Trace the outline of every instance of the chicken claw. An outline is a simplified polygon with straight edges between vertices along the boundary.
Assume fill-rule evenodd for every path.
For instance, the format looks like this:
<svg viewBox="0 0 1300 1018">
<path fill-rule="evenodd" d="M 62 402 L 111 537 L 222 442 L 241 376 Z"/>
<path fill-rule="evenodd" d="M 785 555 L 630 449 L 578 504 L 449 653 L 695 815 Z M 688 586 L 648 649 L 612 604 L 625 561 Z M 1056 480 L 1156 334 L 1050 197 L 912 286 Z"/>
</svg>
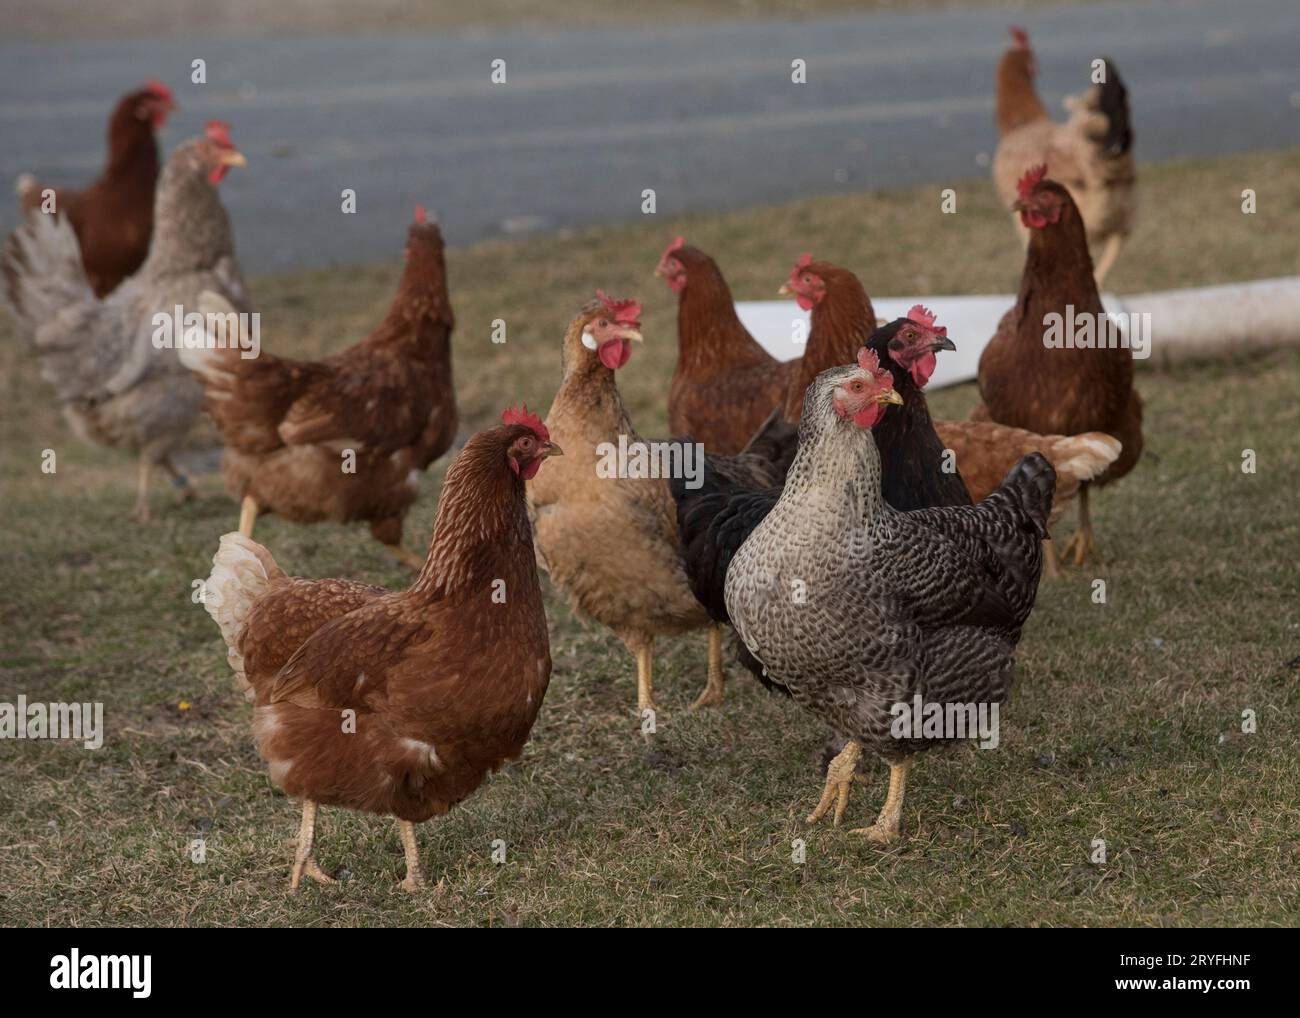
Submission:
<svg viewBox="0 0 1300 1018">
<path fill-rule="evenodd" d="M 323 884 L 328 884 L 338 882 L 320 868 L 313 856 L 315 823 L 317 808 L 317 803 L 311 800 L 303 799 L 303 813 L 294 865 L 292 870 L 290 888 L 291 892 L 297 892 L 304 873 Z"/>
<path fill-rule="evenodd" d="M 1081 527 L 1071 537 L 1063 550 L 1063 558 L 1072 558 L 1075 567 L 1082 566 L 1087 559 L 1095 553 L 1095 545 L 1090 527 L 1085 529 Z"/>
<path fill-rule="evenodd" d="M 861 750 L 855 741 L 850 740 L 828 766 L 826 783 L 820 800 L 816 808 L 806 819 L 807 824 L 817 823 L 828 811 L 832 802 L 835 801 L 834 825 L 838 826 L 847 807 L 850 792 Z"/>
<path fill-rule="evenodd" d="M 912 765 L 912 760 L 908 759 L 898 764 L 891 765 L 890 783 L 886 801 L 875 823 L 870 827 L 851 830 L 849 833 L 862 835 L 869 841 L 881 844 L 888 844 L 898 839 L 900 831 L 900 824 L 907 774 Z"/>
<path fill-rule="evenodd" d="M 692 710 L 708 706 L 724 703 L 725 676 L 722 663 L 722 628 L 716 625 L 709 628 L 708 659 L 708 678 L 706 688 L 692 705 Z"/>
</svg>

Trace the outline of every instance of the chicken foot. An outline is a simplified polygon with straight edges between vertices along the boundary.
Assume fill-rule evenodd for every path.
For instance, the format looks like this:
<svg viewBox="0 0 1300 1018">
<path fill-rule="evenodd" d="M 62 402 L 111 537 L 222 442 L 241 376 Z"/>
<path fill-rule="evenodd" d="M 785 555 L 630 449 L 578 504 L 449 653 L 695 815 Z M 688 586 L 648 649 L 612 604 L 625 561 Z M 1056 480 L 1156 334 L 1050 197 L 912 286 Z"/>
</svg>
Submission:
<svg viewBox="0 0 1300 1018">
<path fill-rule="evenodd" d="M 885 803 L 874 825 L 867 828 L 854 829 L 848 833 L 864 835 L 868 841 L 884 844 L 890 843 L 898 838 L 907 776 L 914 762 L 910 758 L 891 766 L 889 787 Z"/>
<path fill-rule="evenodd" d="M 1073 557 L 1074 566 L 1082 566 L 1088 557 L 1095 553 L 1095 546 L 1090 519 L 1089 504 L 1089 485 L 1082 484 L 1078 493 L 1079 515 L 1079 526 L 1063 550 L 1065 557 Z"/>
<path fill-rule="evenodd" d="M 814 810 L 806 819 L 805 823 L 812 824 L 818 822 L 830 808 L 831 804 L 836 803 L 833 824 L 838 826 L 847 807 L 852 783 L 861 751 L 859 744 L 850 739 L 840 752 L 832 759 L 827 768 L 827 779 L 820 801 Z"/>
<path fill-rule="evenodd" d="M 414 892 L 425 886 L 425 880 L 420 866 L 418 849 L 415 833 L 415 827 L 413 823 L 398 819 L 400 838 L 404 849 L 406 866 L 406 876 L 400 884 L 401 888 L 409 892 Z"/>
<path fill-rule="evenodd" d="M 692 710 L 706 706 L 720 704 L 724 701 L 725 674 L 723 668 L 723 628 L 717 624 L 709 627 L 708 658 L 708 678 L 706 688 L 692 706 Z"/>
<path fill-rule="evenodd" d="M 336 883 L 335 879 L 326 874 L 317 863 L 313 855 L 315 822 L 318 803 L 304 798 L 302 820 L 291 878 L 290 889 L 296 893 L 304 874 L 324 884 Z"/>
</svg>

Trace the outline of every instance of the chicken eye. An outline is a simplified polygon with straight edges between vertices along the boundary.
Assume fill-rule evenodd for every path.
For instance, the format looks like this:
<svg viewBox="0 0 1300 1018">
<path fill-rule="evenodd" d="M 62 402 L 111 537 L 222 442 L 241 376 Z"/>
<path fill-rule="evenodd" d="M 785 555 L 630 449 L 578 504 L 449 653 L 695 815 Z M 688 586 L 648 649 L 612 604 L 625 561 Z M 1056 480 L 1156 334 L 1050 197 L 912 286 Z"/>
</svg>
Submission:
<svg viewBox="0 0 1300 1018">
<path fill-rule="evenodd" d="M 603 318 L 597 322 L 599 328 L 604 328 L 608 327 L 609 323 L 607 319 Z"/>
</svg>

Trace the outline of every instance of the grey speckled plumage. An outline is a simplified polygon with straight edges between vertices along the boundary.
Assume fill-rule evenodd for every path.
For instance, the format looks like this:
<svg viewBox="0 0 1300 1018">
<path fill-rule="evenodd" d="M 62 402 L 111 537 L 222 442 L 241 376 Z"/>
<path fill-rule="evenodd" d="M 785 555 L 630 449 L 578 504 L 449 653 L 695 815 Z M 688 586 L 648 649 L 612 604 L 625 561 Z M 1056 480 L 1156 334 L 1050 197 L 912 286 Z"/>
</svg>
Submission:
<svg viewBox="0 0 1300 1018">
<path fill-rule="evenodd" d="M 248 293 L 235 257 L 230 221 L 214 186 L 207 181 L 206 141 L 199 139 L 180 145 L 170 157 L 158 183 L 154 213 L 155 228 L 150 253 L 139 270 L 102 301 L 96 297 L 85 276 L 76 237 L 64 217 L 34 214 L 7 240 L 3 261 L 7 295 L 20 331 L 35 345 L 45 379 L 54 387 L 75 430 L 86 440 L 141 452 L 149 461 L 162 462 L 183 440 L 199 411 L 203 391 L 172 349 L 155 349 L 153 315 L 181 305 L 186 311 L 197 310 L 199 294 L 206 289 L 221 293 L 240 311 L 249 311 Z"/>
<path fill-rule="evenodd" d="M 736 553 L 726 578 L 726 608 L 745 645 L 803 706 L 840 735 L 893 764 L 936 742 L 896 740 L 891 734 L 891 706 L 919 694 L 928 702 L 1000 704 L 1012 683 L 1015 645 L 1034 602 L 1041 565 L 1041 542 L 1055 484 L 1051 464 L 1037 453 L 1020 460 L 999 489 L 978 505 L 897 512 L 882 501 L 880 456 L 870 430 L 838 416 L 833 403 L 835 388 L 865 374 L 856 366 L 824 371 L 808 389 L 800 429 L 800 447 L 777 504 Z"/>
</svg>

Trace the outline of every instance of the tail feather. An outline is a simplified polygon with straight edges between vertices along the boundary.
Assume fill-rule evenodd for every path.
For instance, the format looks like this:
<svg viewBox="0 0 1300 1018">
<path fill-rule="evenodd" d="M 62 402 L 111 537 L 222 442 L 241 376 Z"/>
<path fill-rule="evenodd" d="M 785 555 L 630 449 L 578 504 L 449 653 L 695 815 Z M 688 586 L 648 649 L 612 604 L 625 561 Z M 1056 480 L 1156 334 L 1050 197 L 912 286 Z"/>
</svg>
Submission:
<svg viewBox="0 0 1300 1018">
<path fill-rule="evenodd" d="M 1026 515 L 1040 538 L 1047 536 L 1047 522 L 1051 512 L 1056 485 L 1056 471 L 1047 457 L 1035 451 L 1025 456 L 1013 467 L 1004 480 L 999 490 L 1012 500 Z"/>
<path fill-rule="evenodd" d="M 1106 158 L 1113 159 L 1128 153 L 1132 147 L 1133 135 L 1127 89 L 1110 58 L 1103 58 L 1105 77 L 1099 88 L 1097 103 L 1099 111 L 1106 117 L 1108 126 L 1102 142 L 1102 153 Z"/>
<path fill-rule="evenodd" d="M 205 583 L 203 595 L 205 608 L 218 625 L 228 648 L 228 660 L 243 690 L 249 689 L 239 645 L 249 613 L 257 599 L 274 585 L 287 578 L 267 549 L 243 534 L 233 532 L 223 535 L 213 561 L 212 571 Z"/>
<path fill-rule="evenodd" d="M 6 298 L 20 328 L 29 339 L 33 339 L 40 326 L 71 308 L 96 305 L 98 301 L 86 277 L 76 236 L 66 217 L 40 214 L 30 216 L 8 237 L 0 263 L 4 277 Z"/>
<path fill-rule="evenodd" d="M 1076 435 L 1059 437 L 1047 451 L 1061 481 L 1070 478 L 1078 482 L 1088 481 L 1103 473 L 1119 456 L 1122 450 L 1122 444 L 1112 436 L 1102 432 L 1087 432 Z"/>
</svg>

